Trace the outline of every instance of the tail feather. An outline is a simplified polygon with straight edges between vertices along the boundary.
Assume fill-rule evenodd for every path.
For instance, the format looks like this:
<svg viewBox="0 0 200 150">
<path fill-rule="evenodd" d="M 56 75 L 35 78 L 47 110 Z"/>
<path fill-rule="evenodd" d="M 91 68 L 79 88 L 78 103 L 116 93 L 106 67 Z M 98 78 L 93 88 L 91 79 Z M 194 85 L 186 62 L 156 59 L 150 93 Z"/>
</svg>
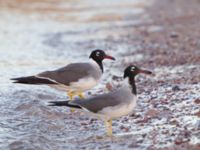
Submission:
<svg viewBox="0 0 200 150">
<path fill-rule="evenodd" d="M 28 84 L 57 84 L 57 83 L 50 80 L 49 79 L 41 78 L 34 76 L 27 76 L 29 77 L 24 77 L 14 78 L 10 79 L 15 81 L 13 83 Z"/>
<path fill-rule="evenodd" d="M 83 109 L 79 106 L 74 104 L 70 104 L 70 101 L 50 101 L 48 106 L 65 106 L 73 108 Z"/>
</svg>

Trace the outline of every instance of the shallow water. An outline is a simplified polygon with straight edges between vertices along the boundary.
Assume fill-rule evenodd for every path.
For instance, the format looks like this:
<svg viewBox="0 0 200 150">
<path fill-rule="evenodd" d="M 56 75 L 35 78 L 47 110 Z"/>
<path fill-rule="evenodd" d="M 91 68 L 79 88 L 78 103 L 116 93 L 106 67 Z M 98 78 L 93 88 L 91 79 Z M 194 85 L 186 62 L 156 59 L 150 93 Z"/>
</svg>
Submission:
<svg viewBox="0 0 200 150">
<path fill-rule="evenodd" d="M 41 71 L 54 69 L 65 65 L 70 62 L 81 61 L 86 61 L 91 50 L 98 48 L 107 50 L 111 55 L 118 56 L 135 49 L 122 42 L 117 43 L 126 33 L 131 31 L 130 27 L 140 24 L 143 20 L 148 20 L 143 8 L 151 4 L 140 0 L 102 0 L 98 2 L 91 0 L 61 1 L 57 2 L 52 0 L 38 1 L 31 1 L 7 0 L 0 3 L 0 79 L 0 111 L 0 149 L 75 149 L 79 148 L 86 149 L 92 149 L 96 148 L 109 149 L 118 146 L 119 149 L 127 146 L 125 141 L 129 135 L 119 135 L 111 140 L 104 137 L 104 128 L 101 127 L 103 123 L 101 121 L 93 120 L 97 123 L 90 123 L 90 118 L 78 112 L 74 115 L 70 114 L 69 110 L 61 108 L 51 108 L 46 105 L 49 100 L 67 99 L 65 93 L 60 92 L 45 86 L 38 86 L 16 85 L 11 83 L 10 78 L 35 74 Z M 105 67 L 114 66 L 112 62 L 107 61 Z M 102 83 L 106 82 L 105 78 L 110 74 L 106 73 Z M 117 73 L 122 70 L 112 69 Z M 138 56 L 139 61 L 143 56 Z M 95 88 L 98 90 L 101 85 Z M 138 15 L 142 17 L 135 17 Z"/>
</svg>

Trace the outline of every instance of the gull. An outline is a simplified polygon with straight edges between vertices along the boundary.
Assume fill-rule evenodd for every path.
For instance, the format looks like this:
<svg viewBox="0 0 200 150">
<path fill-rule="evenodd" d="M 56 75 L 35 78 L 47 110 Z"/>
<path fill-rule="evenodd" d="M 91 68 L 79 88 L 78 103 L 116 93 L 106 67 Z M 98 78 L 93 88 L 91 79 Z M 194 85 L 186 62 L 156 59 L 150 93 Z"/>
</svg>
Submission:
<svg viewBox="0 0 200 150">
<path fill-rule="evenodd" d="M 108 59 L 115 60 L 115 58 L 106 54 L 103 50 L 98 49 L 92 51 L 89 57 L 89 62 L 85 62 L 71 63 L 63 67 L 56 70 L 50 71 L 46 71 L 35 75 L 23 77 L 15 78 L 10 79 L 15 81 L 13 82 L 16 83 L 24 84 L 41 85 L 47 85 L 51 87 L 55 88 L 59 90 L 66 91 L 71 100 L 73 99 L 73 96 L 77 95 L 81 98 L 85 98 L 84 97 L 82 92 L 89 90 L 96 86 L 99 82 L 102 76 L 104 71 L 103 62 L 104 59 Z"/>
<path fill-rule="evenodd" d="M 108 136 L 112 136 L 112 120 L 131 113 L 134 109 L 136 107 L 137 97 L 136 87 L 135 80 L 136 75 L 140 73 L 148 74 L 152 74 L 152 72 L 147 70 L 140 69 L 140 68 L 134 65 L 129 65 L 124 71 L 124 78 L 123 85 L 115 90 L 105 94 L 102 94 L 88 98 L 87 98 L 83 101 L 79 99 L 78 99 L 71 101 L 51 101 L 49 102 L 49 106 L 65 106 L 69 107 L 83 110 L 90 113 L 91 114 L 96 116 L 101 119 L 105 121 L 105 124 L 107 128 L 107 134 Z"/>
</svg>

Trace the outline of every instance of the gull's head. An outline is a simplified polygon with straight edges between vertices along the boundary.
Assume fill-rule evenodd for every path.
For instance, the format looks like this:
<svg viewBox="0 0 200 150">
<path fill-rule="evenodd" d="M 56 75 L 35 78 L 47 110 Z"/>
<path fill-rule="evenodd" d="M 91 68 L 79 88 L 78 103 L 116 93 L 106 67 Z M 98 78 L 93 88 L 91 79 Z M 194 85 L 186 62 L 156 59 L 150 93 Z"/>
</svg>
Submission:
<svg viewBox="0 0 200 150">
<path fill-rule="evenodd" d="M 111 56 L 106 54 L 103 50 L 97 49 L 98 50 L 93 50 L 90 55 L 89 58 L 91 58 L 96 61 L 99 62 L 99 61 L 103 61 L 104 59 L 108 59 L 115 60 L 115 58 Z"/>
<path fill-rule="evenodd" d="M 134 65 L 129 65 L 124 71 L 124 78 L 129 77 L 130 78 L 134 77 L 139 74 L 140 74 L 140 73 L 149 75 L 153 73 L 152 72 L 147 70 L 141 69 L 138 67 Z"/>
</svg>

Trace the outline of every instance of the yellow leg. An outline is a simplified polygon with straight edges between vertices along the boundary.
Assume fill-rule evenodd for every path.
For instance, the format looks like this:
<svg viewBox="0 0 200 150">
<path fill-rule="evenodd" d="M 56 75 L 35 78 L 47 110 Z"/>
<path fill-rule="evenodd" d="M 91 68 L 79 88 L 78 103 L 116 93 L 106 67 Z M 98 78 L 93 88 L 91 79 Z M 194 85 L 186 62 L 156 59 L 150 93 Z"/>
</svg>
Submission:
<svg viewBox="0 0 200 150">
<path fill-rule="evenodd" d="M 68 92 L 67 94 L 72 102 L 74 94 L 73 92 L 72 92 Z M 74 108 L 71 108 L 70 111 L 73 112 L 75 111 Z"/>
<path fill-rule="evenodd" d="M 73 93 L 69 92 L 67 94 L 69 97 L 71 101 L 73 98 Z"/>
<path fill-rule="evenodd" d="M 81 91 L 79 94 L 78 92 L 78 95 L 81 99 L 85 99 L 84 95 Z"/>
<path fill-rule="evenodd" d="M 112 135 L 112 120 L 111 119 L 107 121 L 105 121 L 105 123 L 107 130 L 107 134 L 110 138 Z"/>
</svg>

